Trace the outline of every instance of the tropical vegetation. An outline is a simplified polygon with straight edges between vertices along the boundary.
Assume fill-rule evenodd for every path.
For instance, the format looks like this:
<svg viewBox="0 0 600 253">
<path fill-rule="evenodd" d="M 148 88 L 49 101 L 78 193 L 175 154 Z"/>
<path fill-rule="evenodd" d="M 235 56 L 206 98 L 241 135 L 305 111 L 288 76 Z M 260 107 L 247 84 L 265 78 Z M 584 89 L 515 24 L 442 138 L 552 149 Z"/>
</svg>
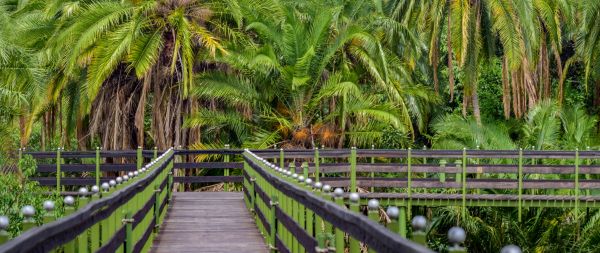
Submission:
<svg viewBox="0 0 600 253">
<path fill-rule="evenodd" d="M 340 148 L 349 147 L 462 149 L 533 149 L 538 150 L 599 148 L 600 62 L 600 1 L 536 0 L 373 0 L 259 0 L 0 0 L 0 137 L 3 165 L 15 167 L 15 149 L 26 148 L 35 150 L 70 149 L 122 149 L 182 146 L 193 148 L 240 147 L 263 148 Z M 526 224 L 514 224 L 514 214 L 507 210 L 482 208 L 469 212 L 473 216 L 457 219 L 461 213 L 451 208 L 440 208 L 435 210 L 441 219 L 434 222 L 440 229 L 460 219 L 472 233 L 490 240 L 469 242 L 475 250 L 492 251 L 509 242 L 520 243 L 530 252 L 594 251 L 600 232 L 600 212 L 591 212 L 582 227 L 587 236 L 573 237 L 570 211 L 544 209 L 528 215 Z"/>
</svg>

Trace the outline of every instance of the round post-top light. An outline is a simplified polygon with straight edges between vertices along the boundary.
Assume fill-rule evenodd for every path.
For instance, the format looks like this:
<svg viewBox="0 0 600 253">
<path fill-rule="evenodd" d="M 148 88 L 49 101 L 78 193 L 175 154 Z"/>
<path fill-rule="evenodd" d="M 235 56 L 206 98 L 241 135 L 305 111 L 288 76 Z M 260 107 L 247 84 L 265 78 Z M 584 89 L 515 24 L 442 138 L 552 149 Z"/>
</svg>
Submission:
<svg viewBox="0 0 600 253">
<path fill-rule="evenodd" d="M 395 206 L 391 206 L 389 207 L 388 207 L 386 212 L 388 216 L 392 219 L 397 219 L 399 216 L 399 208 Z"/>
<path fill-rule="evenodd" d="M 450 229 L 448 232 L 448 241 L 454 244 L 454 246 L 458 246 L 466 240 L 466 233 L 464 229 L 456 226 L 451 228 Z"/>
<path fill-rule="evenodd" d="M 130 177 L 127 175 L 125 175 L 121 178 L 123 178 L 123 182 L 124 182 L 128 181 Z"/>
<path fill-rule="evenodd" d="M 357 193 L 354 192 L 349 194 L 349 200 L 353 203 L 359 203 L 360 199 L 360 195 Z"/>
<path fill-rule="evenodd" d="M 0 230 L 7 230 L 8 226 L 9 228 L 10 223 L 9 218 L 6 216 L 0 216 Z"/>
<path fill-rule="evenodd" d="M 511 245 L 513 244 L 505 246 L 501 249 L 500 253 L 522 253 L 522 252 L 521 248 L 516 245 Z"/>
<path fill-rule="evenodd" d="M 69 206 L 73 206 L 75 202 L 75 201 L 74 197 L 70 196 L 66 196 L 63 201 L 65 205 Z"/>
<path fill-rule="evenodd" d="M 121 176 L 118 177 L 115 179 L 117 184 L 121 184 L 123 181 L 123 177 L 119 177 Z"/>
<path fill-rule="evenodd" d="M 133 172 L 129 172 L 128 174 L 127 172 L 127 176 L 129 176 L 129 178 L 133 178 L 134 174 Z"/>
<path fill-rule="evenodd" d="M 304 176 L 301 175 L 297 177 L 298 182 L 302 183 L 303 181 L 304 183 L 304 178 L 305 180 Z"/>
<path fill-rule="evenodd" d="M 85 197 L 86 194 L 87 196 L 88 190 L 86 187 L 81 187 L 78 191 L 78 192 L 81 196 Z"/>
<path fill-rule="evenodd" d="M 106 182 L 105 182 L 101 184 L 101 187 L 104 192 L 108 191 L 110 188 L 110 184 Z"/>
<path fill-rule="evenodd" d="M 108 184 L 110 185 L 108 186 L 115 187 L 117 183 L 117 181 L 115 180 L 110 180 Z"/>
<path fill-rule="evenodd" d="M 134 177 L 138 176 L 139 174 L 139 172 L 138 171 L 134 171 L 133 173 Z"/>
<path fill-rule="evenodd" d="M 292 175 L 293 180 L 294 179 L 298 178 L 298 174 L 294 173 Z"/>
<path fill-rule="evenodd" d="M 97 193 L 100 191 L 100 188 L 96 185 L 92 186 L 91 189 L 92 193 L 96 194 Z"/>
<path fill-rule="evenodd" d="M 310 184 L 311 186 L 313 182 L 311 178 L 306 178 L 304 181 L 305 184 L 310 186 Z"/>
<path fill-rule="evenodd" d="M 325 186 L 324 184 L 322 188 L 323 192 L 328 193 L 331 191 L 331 186 L 327 184 Z"/>
<path fill-rule="evenodd" d="M 27 206 L 22 207 L 21 212 L 22 213 L 24 217 L 29 218 L 33 217 L 35 214 L 35 209 L 34 207 L 30 205 L 25 205 Z"/>
<path fill-rule="evenodd" d="M 43 202 L 43 208 L 48 212 L 53 211 L 55 207 L 55 205 L 54 201 L 50 200 L 47 200 Z"/>
<path fill-rule="evenodd" d="M 318 182 L 314 183 L 313 187 L 316 189 L 320 189 L 324 186 L 323 185 L 321 182 Z"/>
<path fill-rule="evenodd" d="M 376 199 L 370 199 L 367 204 L 368 208 L 368 210 L 372 211 L 377 210 L 378 210 L 379 206 L 379 201 Z"/>
<path fill-rule="evenodd" d="M 339 198 L 343 196 L 344 192 L 345 191 L 341 188 L 336 188 L 333 193 L 333 196 L 337 198 Z"/>
<path fill-rule="evenodd" d="M 427 220 L 424 216 L 418 215 L 413 218 L 411 222 L 412 227 L 415 231 L 419 231 L 424 232 L 426 228 L 427 224 Z"/>
</svg>

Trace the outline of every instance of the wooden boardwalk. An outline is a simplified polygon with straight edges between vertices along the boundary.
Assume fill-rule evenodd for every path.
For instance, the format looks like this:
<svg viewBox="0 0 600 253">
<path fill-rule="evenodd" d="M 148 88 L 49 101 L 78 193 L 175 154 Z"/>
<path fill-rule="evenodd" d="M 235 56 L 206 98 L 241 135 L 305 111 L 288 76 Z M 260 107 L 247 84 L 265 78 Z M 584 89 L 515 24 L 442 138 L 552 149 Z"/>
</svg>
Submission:
<svg viewBox="0 0 600 253">
<path fill-rule="evenodd" d="M 243 193 L 239 192 L 175 192 L 173 196 L 173 202 L 151 250 L 156 253 L 197 252 L 245 252 L 251 253 L 269 252 L 264 240 L 260 234 L 253 219 L 244 204 Z"/>
</svg>

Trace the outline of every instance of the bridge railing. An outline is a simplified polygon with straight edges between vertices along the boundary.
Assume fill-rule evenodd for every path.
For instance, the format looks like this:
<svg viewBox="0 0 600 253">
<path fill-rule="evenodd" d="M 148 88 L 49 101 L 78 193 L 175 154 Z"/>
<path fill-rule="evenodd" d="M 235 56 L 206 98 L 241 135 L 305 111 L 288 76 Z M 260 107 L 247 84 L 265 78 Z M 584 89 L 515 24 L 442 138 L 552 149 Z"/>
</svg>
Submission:
<svg viewBox="0 0 600 253">
<path fill-rule="evenodd" d="M 28 179 L 38 182 L 42 186 L 55 187 L 55 191 L 63 195 L 74 194 L 73 190 L 81 186 L 90 186 L 97 185 L 114 180 L 119 176 L 140 169 L 144 162 L 155 158 L 164 152 L 156 149 L 150 150 L 143 150 L 139 147 L 137 150 L 105 151 L 98 149 L 94 151 L 65 151 L 61 149 L 54 151 L 39 152 L 18 150 L 20 159 L 26 155 L 30 155 L 36 162 L 37 167 L 34 176 Z M 179 191 L 184 191 L 200 185 L 215 183 L 224 183 L 224 190 L 228 191 L 234 189 L 234 183 L 241 184 L 242 180 L 241 171 L 243 167 L 241 154 L 243 150 L 235 149 L 229 149 L 229 145 L 225 145 L 225 149 L 203 150 L 196 150 L 174 149 L 174 181 L 178 186 Z"/>
<path fill-rule="evenodd" d="M 174 182 L 179 184 L 179 190 L 183 191 L 194 188 L 193 186 L 215 183 L 223 183 L 223 190 L 227 191 L 235 189 L 234 184 L 237 183 L 238 185 L 243 182 L 242 173 L 243 166 L 242 157 L 242 150 L 236 149 L 230 149 L 229 145 L 225 145 L 224 149 L 200 150 L 193 150 L 177 149 L 175 155 L 176 155 L 174 165 L 175 172 Z"/>
<path fill-rule="evenodd" d="M 600 155 L 600 151 L 589 150 L 553 151 L 517 150 L 372 150 L 365 149 L 324 150 L 268 150 L 257 152 L 262 158 L 271 159 L 281 167 L 297 171 L 305 176 L 312 175 L 321 182 L 329 184 L 333 187 L 342 187 L 356 193 L 358 188 L 362 188 L 363 205 L 370 198 L 384 199 L 396 205 L 406 207 L 409 211 L 411 206 L 462 206 L 463 213 L 467 206 L 495 206 L 516 207 L 521 215 L 523 207 L 549 207 L 574 208 L 576 212 L 581 208 L 600 208 L 600 164 L 596 163 Z"/>
<path fill-rule="evenodd" d="M 23 159 L 23 156 L 31 156 L 36 162 L 36 168 L 35 175 L 28 179 L 39 182 L 41 186 L 55 187 L 57 192 L 65 192 L 83 186 L 99 185 L 112 179 L 116 179 L 119 174 L 125 174 L 140 169 L 145 161 L 156 159 L 159 153 L 157 149 L 151 150 L 143 150 L 139 148 L 135 150 L 107 151 L 98 149 L 91 151 L 66 151 L 59 147 L 56 151 L 31 151 L 19 150 L 19 160 Z"/>
<path fill-rule="evenodd" d="M 85 188 L 80 190 L 78 199 L 68 196 L 64 199 L 66 216 L 36 228 L 31 218 L 36 211 L 31 207 L 24 208 L 23 213 L 26 218 L 24 226 L 25 232 L 0 246 L 0 252 L 47 252 L 51 251 L 78 252 L 147 252 L 152 244 L 153 233 L 157 231 L 165 216 L 173 185 L 172 171 L 174 151 L 169 149 L 147 165 L 126 175 L 102 184 L 101 190 L 97 185 L 90 194 Z M 2 220 L 0 224 L 3 228 L 10 221 Z M 0 231 L 0 239 L 6 235 L 4 231 Z M 51 215 L 45 214 L 49 217 L 48 221 L 53 220 Z"/>
<path fill-rule="evenodd" d="M 282 252 L 344 252 L 347 246 L 352 253 L 361 251 L 359 242 L 366 244 L 372 252 L 433 252 L 423 246 L 405 239 L 366 217 L 354 211 L 347 210 L 338 197 L 333 203 L 328 187 L 322 187 L 321 183 L 312 184 L 312 179 L 308 179 L 286 170 L 287 174 L 280 168 L 251 152 L 247 150 L 244 154 L 245 161 L 244 178 L 245 198 L 247 206 L 256 213 L 257 222 L 273 251 Z M 347 243 L 345 238 L 347 233 L 349 239 Z"/>
</svg>

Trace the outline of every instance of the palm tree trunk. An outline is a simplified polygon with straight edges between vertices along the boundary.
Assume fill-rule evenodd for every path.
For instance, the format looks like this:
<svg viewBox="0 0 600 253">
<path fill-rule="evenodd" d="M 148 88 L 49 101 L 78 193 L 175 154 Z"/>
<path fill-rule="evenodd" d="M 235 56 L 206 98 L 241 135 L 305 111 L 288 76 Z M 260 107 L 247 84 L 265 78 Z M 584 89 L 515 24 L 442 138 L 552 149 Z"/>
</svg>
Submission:
<svg viewBox="0 0 600 253">
<path fill-rule="evenodd" d="M 471 97 L 472 97 L 473 109 L 473 113 L 477 123 L 480 127 L 482 125 L 480 108 L 479 104 L 477 88 L 477 85 L 474 85 Z"/>
<path fill-rule="evenodd" d="M 450 97 L 450 102 L 453 101 L 454 89 L 455 84 L 453 68 L 453 63 L 452 59 L 453 57 L 452 48 L 451 37 L 452 39 L 451 28 L 451 11 L 449 6 L 448 9 L 448 14 L 447 39 L 447 45 L 448 57 L 447 61 L 448 67 L 449 89 Z"/>
<path fill-rule="evenodd" d="M 510 82 L 509 78 L 510 78 L 508 70 L 507 62 L 506 57 L 502 57 L 502 76 L 503 96 L 502 95 L 503 103 L 503 110 L 505 119 L 509 119 L 510 117 L 511 103 Z"/>
</svg>

